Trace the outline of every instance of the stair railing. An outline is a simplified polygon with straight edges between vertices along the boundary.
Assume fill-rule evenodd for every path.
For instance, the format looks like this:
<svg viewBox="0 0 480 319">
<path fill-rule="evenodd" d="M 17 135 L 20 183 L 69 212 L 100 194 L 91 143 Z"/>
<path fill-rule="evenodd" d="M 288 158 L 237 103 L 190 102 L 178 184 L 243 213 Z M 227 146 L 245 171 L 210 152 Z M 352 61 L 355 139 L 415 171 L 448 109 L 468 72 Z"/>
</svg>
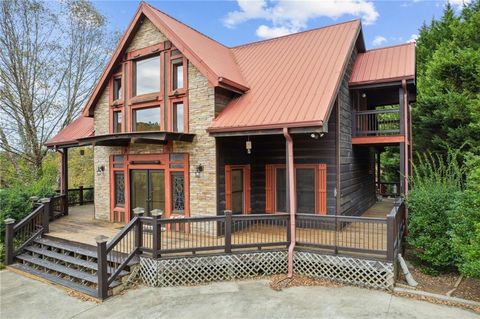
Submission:
<svg viewBox="0 0 480 319">
<path fill-rule="evenodd" d="M 33 211 L 19 222 L 15 224 L 15 219 L 9 218 L 4 221 L 6 226 L 5 235 L 5 264 L 9 265 L 14 262 L 14 258 L 22 252 L 24 248 L 31 244 L 37 237 L 44 233 L 48 233 L 49 231 L 50 212 L 52 208 L 50 198 L 42 198 L 39 203 L 35 202 Z M 39 198 L 31 198 L 35 201 Z"/>
<path fill-rule="evenodd" d="M 98 291 L 98 298 L 105 300 L 108 296 L 108 291 L 109 287 L 113 282 L 126 267 L 139 251 L 141 246 L 142 236 L 142 222 L 140 217 L 143 213 L 143 210 L 135 216 L 128 224 L 124 226 L 120 232 L 109 242 L 107 237 L 102 235 L 96 237 L 97 246 L 98 278 L 98 283 L 97 287 Z"/>
</svg>

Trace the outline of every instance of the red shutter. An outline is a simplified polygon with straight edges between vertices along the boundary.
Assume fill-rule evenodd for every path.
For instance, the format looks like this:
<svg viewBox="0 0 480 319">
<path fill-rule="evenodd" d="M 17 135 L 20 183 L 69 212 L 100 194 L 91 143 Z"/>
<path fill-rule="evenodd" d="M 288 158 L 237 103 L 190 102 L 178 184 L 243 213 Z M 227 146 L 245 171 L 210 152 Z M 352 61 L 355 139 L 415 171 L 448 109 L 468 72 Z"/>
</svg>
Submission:
<svg viewBox="0 0 480 319">
<path fill-rule="evenodd" d="M 274 211 L 274 167 L 271 165 L 266 165 L 265 180 L 266 180 L 265 189 L 266 193 L 265 194 L 265 211 L 268 213 L 273 213 Z"/>
<path fill-rule="evenodd" d="M 327 213 L 327 165 L 325 164 L 319 164 L 318 167 L 318 196 L 317 201 L 318 199 L 317 208 L 317 213 L 321 215 L 326 215 Z"/>
<path fill-rule="evenodd" d="M 244 182 L 245 202 L 245 210 L 247 214 L 251 213 L 251 200 L 250 196 L 251 192 L 251 182 L 250 171 L 251 173 L 250 165 L 246 165 L 245 164 L 243 173 L 244 175 Z"/>
<path fill-rule="evenodd" d="M 232 208 L 232 199 L 231 180 L 231 169 L 230 165 L 225 165 L 225 210 L 231 210 Z"/>
</svg>

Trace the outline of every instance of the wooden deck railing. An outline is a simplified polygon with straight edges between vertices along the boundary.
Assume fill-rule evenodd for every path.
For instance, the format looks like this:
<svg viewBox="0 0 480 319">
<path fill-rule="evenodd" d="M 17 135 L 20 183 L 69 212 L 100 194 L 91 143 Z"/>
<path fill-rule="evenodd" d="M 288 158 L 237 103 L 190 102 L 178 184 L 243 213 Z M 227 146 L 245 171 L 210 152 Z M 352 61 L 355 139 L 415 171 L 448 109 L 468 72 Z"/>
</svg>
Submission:
<svg viewBox="0 0 480 319">
<path fill-rule="evenodd" d="M 384 196 L 399 197 L 400 195 L 400 182 L 379 182 L 381 183 L 376 182 L 376 186 L 379 195 Z"/>
<path fill-rule="evenodd" d="M 23 250 L 26 247 L 41 234 L 49 232 L 49 223 L 59 214 L 65 214 L 66 202 L 66 197 L 63 195 L 58 195 L 51 198 L 43 198 L 38 201 L 38 198 L 31 197 L 34 202 L 32 212 L 16 224 L 14 219 L 9 218 L 4 221 L 6 226 L 5 233 L 5 262 L 7 266 L 13 263 L 15 256 L 19 255 Z"/>
<path fill-rule="evenodd" d="M 151 211 L 151 216 L 142 216 L 143 212 L 137 211 L 135 217 L 109 242 L 102 236 L 97 237 L 97 246 L 99 270 L 98 275 L 98 296 L 103 299 L 107 297 L 108 287 L 137 254 L 144 254 L 153 258 L 180 257 L 200 254 L 227 254 L 242 251 L 258 251 L 268 249 L 286 249 L 290 242 L 290 214 L 264 214 L 234 215 L 229 211 L 225 211 L 224 215 L 217 216 L 161 218 L 161 211 Z M 315 251 L 327 251 L 334 254 L 367 255 L 385 259 L 393 262 L 399 251 L 405 230 L 405 207 L 403 201 L 399 201 L 386 218 L 372 218 L 349 216 L 322 216 L 310 214 L 296 214 L 296 244 L 299 249 Z M 109 272 L 107 268 L 112 264 L 116 265 Z"/>
<path fill-rule="evenodd" d="M 68 189 L 68 205 L 71 206 L 79 205 L 81 206 L 87 204 L 94 203 L 94 187 L 86 187 L 80 186 L 77 188 L 72 188 Z M 60 190 L 56 190 L 57 194 L 62 192 Z"/>
<path fill-rule="evenodd" d="M 387 109 L 385 110 L 374 110 L 358 111 L 354 112 L 353 135 L 356 136 L 379 136 L 400 134 L 401 130 L 400 111 L 399 109 Z"/>
</svg>

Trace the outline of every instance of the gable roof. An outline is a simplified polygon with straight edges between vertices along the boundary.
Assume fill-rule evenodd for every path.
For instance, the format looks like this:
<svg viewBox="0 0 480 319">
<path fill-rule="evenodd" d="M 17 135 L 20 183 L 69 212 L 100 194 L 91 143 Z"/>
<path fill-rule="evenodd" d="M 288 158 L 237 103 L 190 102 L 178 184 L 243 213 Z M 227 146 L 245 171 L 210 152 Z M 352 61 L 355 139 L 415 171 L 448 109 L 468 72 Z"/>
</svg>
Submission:
<svg viewBox="0 0 480 319">
<path fill-rule="evenodd" d="M 129 25 L 101 76 L 83 111 L 83 116 L 92 116 L 94 107 L 113 72 L 115 66 L 122 56 L 138 28 L 140 20 L 146 17 L 185 55 L 188 60 L 192 62 L 209 81 L 213 86 L 224 86 L 242 92 L 248 91 L 248 86 L 243 77 L 235 61 L 230 49 L 162 12 L 143 2 L 142 2 Z"/>
<path fill-rule="evenodd" d="M 93 118 L 80 116 L 73 121 L 52 138 L 48 140 L 45 144 L 48 147 L 77 144 L 78 140 L 79 139 L 92 136 L 94 133 L 94 122 Z"/>
<path fill-rule="evenodd" d="M 359 20 L 347 22 L 237 47 L 232 50 L 243 74 L 250 85 L 250 90 L 229 103 L 213 122 L 207 131 L 214 132 L 239 131 L 293 127 L 322 126 L 328 118 L 354 47 L 361 30 L 361 25 Z"/>
<path fill-rule="evenodd" d="M 404 80 L 415 79 L 415 43 L 405 44 L 370 50 L 358 54 L 349 82 L 350 86 L 370 84 L 371 83 L 383 83 Z"/>
</svg>

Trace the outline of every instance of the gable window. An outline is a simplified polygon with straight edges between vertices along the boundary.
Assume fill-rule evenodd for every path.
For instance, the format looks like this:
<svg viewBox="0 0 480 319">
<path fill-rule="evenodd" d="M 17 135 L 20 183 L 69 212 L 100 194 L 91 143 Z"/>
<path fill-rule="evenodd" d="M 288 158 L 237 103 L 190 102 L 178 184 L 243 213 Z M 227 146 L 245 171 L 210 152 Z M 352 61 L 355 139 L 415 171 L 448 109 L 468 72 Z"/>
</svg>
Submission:
<svg viewBox="0 0 480 319">
<path fill-rule="evenodd" d="M 113 80 L 113 99 L 114 101 L 123 99 L 122 98 L 122 78 L 120 77 L 115 77 Z"/>
<path fill-rule="evenodd" d="M 122 132 L 122 123 L 123 121 L 122 116 L 122 112 L 120 111 L 114 111 L 113 114 L 113 133 L 118 133 Z"/>
<path fill-rule="evenodd" d="M 134 87 L 136 96 L 151 93 L 160 92 L 160 55 L 155 56 L 135 61 L 135 74 Z"/>
<path fill-rule="evenodd" d="M 172 75 L 173 79 L 173 90 L 182 89 L 184 86 L 184 81 L 183 74 L 184 76 L 183 65 L 183 59 L 173 60 L 173 71 Z"/>
<path fill-rule="evenodd" d="M 296 206 L 296 212 L 303 214 L 326 214 L 326 164 L 300 164 L 295 166 Z M 286 194 L 287 190 L 286 170 L 285 165 L 266 165 L 266 212 L 287 212 L 287 198 Z"/>
<path fill-rule="evenodd" d="M 132 123 L 133 125 L 133 131 L 160 131 L 160 123 L 161 119 L 160 112 L 160 107 L 149 107 L 147 108 L 140 108 L 134 109 L 132 113 L 133 115 Z"/>
<path fill-rule="evenodd" d="M 183 102 L 178 102 L 173 104 L 173 131 L 176 132 L 184 132 L 184 106 Z"/>
</svg>

